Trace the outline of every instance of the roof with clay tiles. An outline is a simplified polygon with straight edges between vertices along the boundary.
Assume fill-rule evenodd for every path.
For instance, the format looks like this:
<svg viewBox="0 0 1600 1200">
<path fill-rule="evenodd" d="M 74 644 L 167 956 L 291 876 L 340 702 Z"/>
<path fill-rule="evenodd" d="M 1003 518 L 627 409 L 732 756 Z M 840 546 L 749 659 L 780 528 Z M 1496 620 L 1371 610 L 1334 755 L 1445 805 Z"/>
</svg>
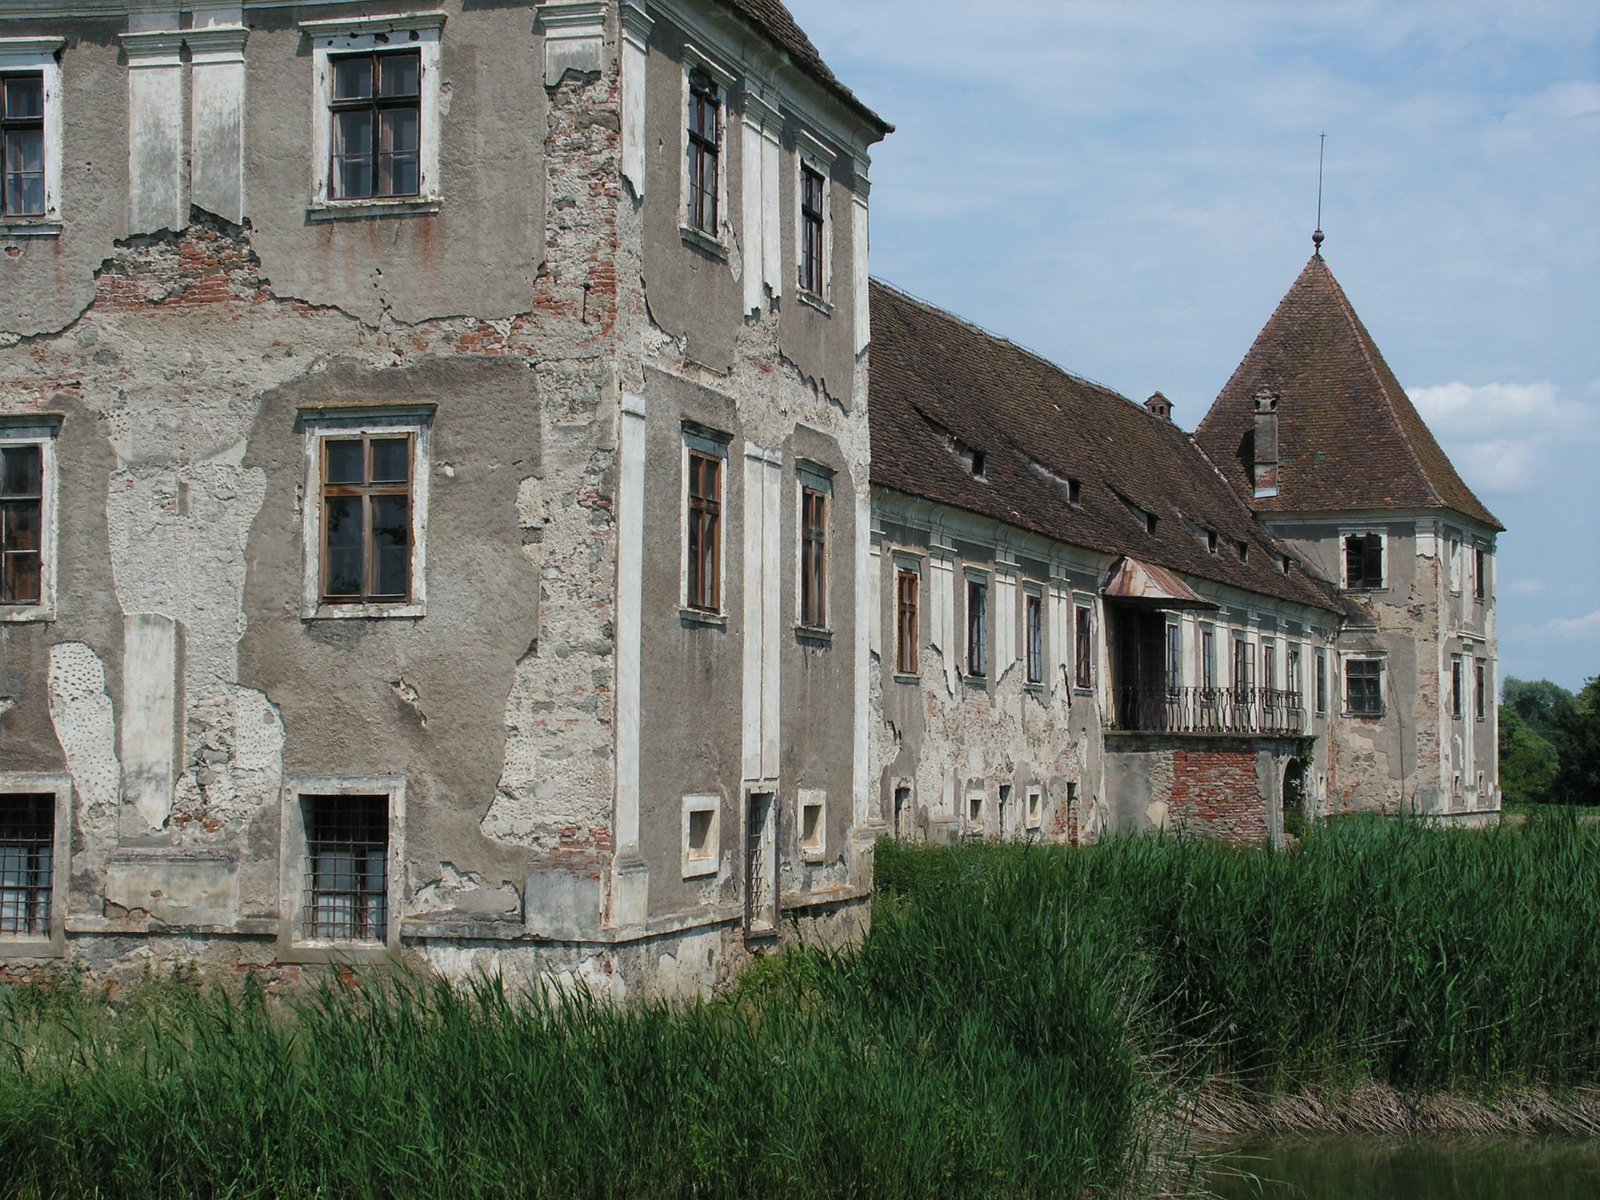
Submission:
<svg viewBox="0 0 1600 1200">
<path fill-rule="evenodd" d="M 724 5 L 741 16 L 785 52 L 796 67 L 834 94 L 885 135 L 894 128 L 869 108 L 835 76 L 786 6 L 778 0 L 721 0 Z"/>
</svg>

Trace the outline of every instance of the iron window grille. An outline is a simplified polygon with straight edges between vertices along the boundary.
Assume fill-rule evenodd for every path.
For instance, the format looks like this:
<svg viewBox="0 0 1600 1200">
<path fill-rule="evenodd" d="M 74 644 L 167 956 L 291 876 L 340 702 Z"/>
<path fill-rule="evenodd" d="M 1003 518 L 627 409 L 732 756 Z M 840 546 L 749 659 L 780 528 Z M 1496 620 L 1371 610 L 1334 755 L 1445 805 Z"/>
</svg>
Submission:
<svg viewBox="0 0 1600 1200">
<path fill-rule="evenodd" d="M 1042 683 L 1044 674 L 1043 657 L 1042 597 L 1030 593 L 1025 595 L 1026 677 L 1027 683 Z"/>
<path fill-rule="evenodd" d="M 322 598 L 325 603 L 404 603 L 411 597 L 413 436 L 384 434 L 322 438 Z"/>
<path fill-rule="evenodd" d="M 43 216 L 45 212 L 44 84 L 42 71 L 0 75 L 0 215 L 11 217 Z"/>
<path fill-rule="evenodd" d="M 919 577 L 916 572 L 902 569 L 897 572 L 897 672 L 914 675 L 918 673 L 919 631 Z"/>
<path fill-rule="evenodd" d="M 1092 630 L 1092 610 L 1087 606 L 1076 606 L 1075 625 L 1075 681 L 1077 687 L 1087 689 L 1093 685 Z"/>
<path fill-rule="evenodd" d="M 25 936 L 49 936 L 52 902 L 54 829 L 56 797 L 50 793 L 0 794 L 0 935 Z"/>
<path fill-rule="evenodd" d="M 0 604 L 40 604 L 42 595 L 41 542 L 43 502 L 42 448 L 36 443 L 0 448 Z"/>
<path fill-rule="evenodd" d="M 717 86 L 703 69 L 696 68 L 690 72 L 687 161 L 689 178 L 688 219 L 691 227 L 715 237 L 718 226 L 719 165 L 721 144 L 720 116 L 721 106 Z"/>
<path fill-rule="evenodd" d="M 1372 716 L 1381 716 L 1383 712 L 1382 681 L 1382 662 L 1370 659 L 1354 659 L 1346 662 L 1346 687 L 1348 711 L 1353 715 Z"/>
<path fill-rule="evenodd" d="M 304 797 L 307 851 L 305 908 L 303 925 L 305 937 L 319 940 L 385 942 L 388 922 L 388 797 L 384 795 L 318 795 Z"/>
<path fill-rule="evenodd" d="M 707 612 L 720 612 L 721 471 L 723 462 L 719 457 L 699 451 L 689 451 L 689 480 L 687 506 L 688 532 L 688 607 Z"/>
<path fill-rule="evenodd" d="M 332 59 L 333 95 L 330 102 L 331 136 L 330 195 L 338 200 L 417 196 L 420 192 L 421 68 L 420 50 L 342 55 Z"/>
<path fill-rule="evenodd" d="M 1346 587 L 1351 590 L 1374 590 L 1383 588 L 1383 540 L 1380 534 L 1370 533 L 1345 537 Z"/>
<path fill-rule="evenodd" d="M 826 494 L 811 488 L 802 488 L 801 597 L 801 624 L 814 628 L 825 628 L 827 619 L 826 602 L 827 567 L 826 560 Z"/>
<path fill-rule="evenodd" d="M 967 652 L 968 674 L 975 677 L 987 676 L 987 584 L 969 579 L 967 587 Z"/>
<path fill-rule="evenodd" d="M 823 293 L 824 275 L 824 176 L 809 165 L 801 165 L 801 251 L 799 284 L 802 290 L 819 296 Z"/>
</svg>

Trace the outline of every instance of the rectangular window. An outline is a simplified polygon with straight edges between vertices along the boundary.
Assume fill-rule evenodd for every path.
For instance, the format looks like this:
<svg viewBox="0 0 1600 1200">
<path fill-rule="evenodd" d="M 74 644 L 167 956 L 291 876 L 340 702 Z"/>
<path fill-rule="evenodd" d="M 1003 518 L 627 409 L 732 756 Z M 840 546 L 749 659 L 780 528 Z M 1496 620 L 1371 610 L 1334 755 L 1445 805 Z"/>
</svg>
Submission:
<svg viewBox="0 0 1600 1200">
<path fill-rule="evenodd" d="M 1209 627 L 1203 627 L 1201 633 L 1201 647 L 1202 685 L 1208 689 L 1216 687 L 1216 670 L 1215 637 L 1214 630 Z"/>
<path fill-rule="evenodd" d="M 720 584 L 721 565 L 722 457 L 691 448 L 688 455 L 687 519 L 688 525 L 687 569 L 688 581 L 687 606 L 701 611 L 719 612 L 721 607 Z"/>
<path fill-rule="evenodd" d="M 1261 686 L 1265 689 L 1271 689 L 1275 687 L 1277 675 L 1276 644 L 1270 640 L 1262 639 L 1262 669 Z"/>
<path fill-rule="evenodd" d="M 389 797 L 385 795 L 302 795 L 307 855 L 303 935 L 311 940 L 382 942 L 387 941 L 388 899 Z"/>
<path fill-rule="evenodd" d="M 329 199 L 345 200 L 419 196 L 421 189 L 421 53 L 417 49 L 330 56 L 329 63 L 331 78 Z"/>
<path fill-rule="evenodd" d="M 1315 709 L 1318 714 L 1325 714 L 1327 710 L 1327 665 L 1326 652 L 1322 649 L 1317 649 L 1315 663 Z"/>
<path fill-rule="evenodd" d="M 43 597 L 44 447 L 37 442 L 0 446 L 0 605 L 40 605 Z"/>
<path fill-rule="evenodd" d="M 1463 689 L 1464 685 L 1463 670 L 1463 663 L 1461 657 L 1453 657 L 1451 663 L 1450 700 L 1451 717 L 1460 720 L 1463 713 Z"/>
<path fill-rule="evenodd" d="M 1234 657 L 1233 686 L 1240 700 L 1244 699 L 1244 694 L 1254 687 L 1254 665 L 1251 645 L 1243 639 L 1235 639 L 1234 644 Z"/>
<path fill-rule="evenodd" d="M 810 487 L 802 487 L 801 495 L 801 623 L 807 627 L 824 628 L 827 622 L 826 598 L 827 590 L 827 497 L 824 492 Z"/>
<path fill-rule="evenodd" d="M 894 789 L 893 806 L 894 835 L 899 839 L 908 840 L 912 834 L 912 825 L 914 814 L 911 802 L 911 789 L 907 786 L 898 786 Z"/>
<path fill-rule="evenodd" d="M 1381 716 L 1384 712 L 1382 685 L 1383 664 L 1381 659 L 1351 659 L 1346 661 L 1346 706 L 1349 714 L 1363 716 Z"/>
<path fill-rule="evenodd" d="M 1487 664 L 1485 659 L 1476 659 L 1474 665 L 1475 669 L 1474 690 L 1475 720 L 1482 721 L 1486 719 L 1487 699 Z"/>
<path fill-rule="evenodd" d="M 1487 553 L 1484 547 L 1479 546 L 1474 548 L 1473 569 L 1473 590 L 1474 598 L 1480 601 L 1486 599 L 1487 591 Z"/>
<path fill-rule="evenodd" d="M 969 578 L 967 585 L 967 664 L 968 674 L 975 677 L 987 676 L 987 583 Z"/>
<path fill-rule="evenodd" d="M 1093 686 L 1092 608 L 1086 605 L 1077 605 L 1075 611 L 1075 683 L 1077 687 L 1086 689 Z"/>
<path fill-rule="evenodd" d="M 919 670 L 919 591 L 920 577 L 917 572 L 900 568 L 897 572 L 897 644 L 896 669 L 900 674 L 916 675 Z"/>
<path fill-rule="evenodd" d="M 1461 547 L 1461 542 L 1459 538 L 1451 537 L 1448 542 L 1448 579 L 1450 591 L 1454 593 L 1459 593 L 1462 586 L 1461 573 L 1462 568 Z"/>
<path fill-rule="evenodd" d="M 826 851 L 826 793 L 820 790 L 800 789 L 800 802 L 799 850 L 803 859 L 809 862 L 819 862 L 824 859 Z"/>
<path fill-rule="evenodd" d="M 1040 684 L 1043 680 L 1043 609 L 1042 596 L 1028 591 L 1025 596 L 1026 682 Z"/>
<path fill-rule="evenodd" d="M 0 217 L 38 217 L 46 214 L 45 135 L 45 86 L 43 71 L 0 74 Z"/>
<path fill-rule="evenodd" d="M 321 562 L 321 599 L 324 604 L 409 603 L 412 590 L 412 494 L 414 438 L 410 433 L 384 432 L 322 437 L 321 490 L 322 520 Z"/>
<path fill-rule="evenodd" d="M 1168 689 L 1175 689 L 1182 686 L 1181 631 L 1179 625 L 1169 624 L 1166 628 L 1166 685 Z"/>
<path fill-rule="evenodd" d="M 1367 590 L 1380 589 L 1384 586 L 1383 563 L 1383 537 L 1378 532 L 1347 536 L 1344 540 L 1345 550 L 1346 588 L 1353 590 Z"/>
<path fill-rule="evenodd" d="M 56 796 L 47 792 L 0 794 L 0 937 L 46 937 L 51 933 Z"/>
<path fill-rule="evenodd" d="M 719 165 L 721 146 L 721 102 L 717 85 L 706 71 L 698 67 L 690 70 L 687 140 L 688 199 L 688 221 L 691 227 L 713 237 L 717 236 L 719 217 L 718 209 Z"/>
<path fill-rule="evenodd" d="M 800 212 L 801 213 L 799 283 L 800 289 L 821 297 L 824 287 L 824 247 L 825 225 L 824 205 L 825 185 L 824 175 L 808 164 L 802 164 L 800 176 Z"/>
<path fill-rule="evenodd" d="M 1026 800 L 1026 827 L 1030 830 L 1038 830 L 1042 824 L 1043 790 L 1038 786 L 1031 786 L 1027 789 Z"/>
<path fill-rule="evenodd" d="M 1290 694 L 1293 707 L 1300 707 L 1301 683 L 1301 665 L 1302 653 L 1299 645 L 1289 645 L 1286 652 L 1286 675 L 1283 689 Z"/>
<path fill-rule="evenodd" d="M 973 791 L 968 794 L 967 800 L 968 812 L 968 833 L 972 836 L 980 836 L 984 828 L 985 815 L 984 810 L 985 794 L 981 791 Z"/>
<path fill-rule="evenodd" d="M 720 797 L 715 795 L 692 795 L 683 797 L 682 838 L 682 875 L 687 879 L 718 873 L 720 857 Z"/>
</svg>

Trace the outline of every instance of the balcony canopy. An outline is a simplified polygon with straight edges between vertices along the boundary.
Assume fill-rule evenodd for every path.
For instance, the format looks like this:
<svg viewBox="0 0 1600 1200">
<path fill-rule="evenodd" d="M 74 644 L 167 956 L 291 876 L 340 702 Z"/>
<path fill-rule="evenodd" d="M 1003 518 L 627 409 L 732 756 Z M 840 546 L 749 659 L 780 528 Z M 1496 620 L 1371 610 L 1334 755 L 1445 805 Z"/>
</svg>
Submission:
<svg viewBox="0 0 1600 1200">
<path fill-rule="evenodd" d="M 1102 592 L 1104 597 L 1137 607 L 1162 610 L 1193 610 L 1216 611 L 1220 606 L 1203 598 L 1169 570 L 1125 556 L 1115 565 Z"/>
</svg>

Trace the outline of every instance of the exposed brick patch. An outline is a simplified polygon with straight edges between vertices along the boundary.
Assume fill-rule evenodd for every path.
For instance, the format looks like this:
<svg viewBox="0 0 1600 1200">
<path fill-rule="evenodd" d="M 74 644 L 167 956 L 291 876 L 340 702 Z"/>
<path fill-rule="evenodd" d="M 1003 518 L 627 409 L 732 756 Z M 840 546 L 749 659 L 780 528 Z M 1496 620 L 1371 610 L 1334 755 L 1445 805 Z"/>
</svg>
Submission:
<svg viewBox="0 0 1600 1200">
<path fill-rule="evenodd" d="M 1201 833 L 1235 842 L 1261 842 L 1267 840 L 1266 809 L 1257 778 L 1257 755 L 1251 751 L 1216 749 L 1178 749 L 1173 751 L 1174 778 L 1169 807 L 1171 824 L 1186 832 Z"/>
</svg>

